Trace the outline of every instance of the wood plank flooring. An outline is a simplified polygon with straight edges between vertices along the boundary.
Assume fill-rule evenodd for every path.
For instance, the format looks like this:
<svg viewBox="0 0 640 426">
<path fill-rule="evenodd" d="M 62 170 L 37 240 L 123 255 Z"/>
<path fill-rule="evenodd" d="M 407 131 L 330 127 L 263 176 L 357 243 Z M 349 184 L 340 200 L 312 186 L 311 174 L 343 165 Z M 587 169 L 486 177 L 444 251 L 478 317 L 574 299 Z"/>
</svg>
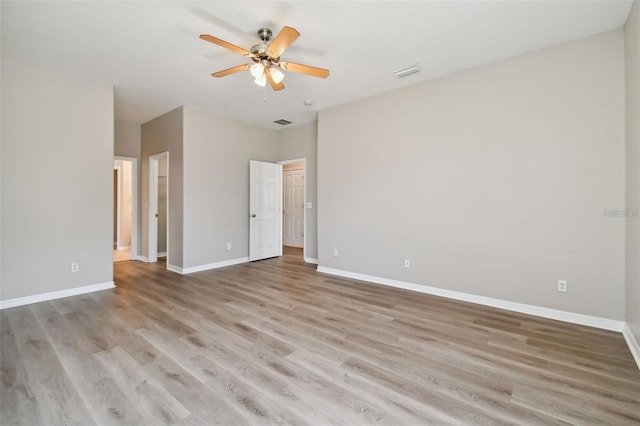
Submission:
<svg viewBox="0 0 640 426">
<path fill-rule="evenodd" d="M 319 274 L 312 265 L 303 264 L 299 250 L 288 249 L 283 257 L 182 276 L 165 270 L 164 265 L 122 261 L 114 264 L 117 289 L 2 310 L 0 352 L 1 358 L 0 425 L 197 425 L 310 424 L 314 425 L 527 424 L 640 424 L 640 372 L 620 334 Z"/>
</svg>

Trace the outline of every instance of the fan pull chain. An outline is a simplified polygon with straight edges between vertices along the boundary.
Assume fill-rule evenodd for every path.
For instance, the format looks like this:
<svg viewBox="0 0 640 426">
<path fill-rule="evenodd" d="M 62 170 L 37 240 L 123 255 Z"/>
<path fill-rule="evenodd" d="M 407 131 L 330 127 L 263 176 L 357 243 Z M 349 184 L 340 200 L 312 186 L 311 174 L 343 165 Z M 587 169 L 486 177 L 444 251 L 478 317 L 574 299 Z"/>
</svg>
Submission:
<svg viewBox="0 0 640 426">
<path fill-rule="evenodd" d="M 263 102 L 266 102 L 267 100 L 267 88 L 265 85 L 264 89 L 264 93 Z M 258 87 L 257 91 L 258 95 L 261 95 L 262 89 L 262 87 Z"/>
</svg>

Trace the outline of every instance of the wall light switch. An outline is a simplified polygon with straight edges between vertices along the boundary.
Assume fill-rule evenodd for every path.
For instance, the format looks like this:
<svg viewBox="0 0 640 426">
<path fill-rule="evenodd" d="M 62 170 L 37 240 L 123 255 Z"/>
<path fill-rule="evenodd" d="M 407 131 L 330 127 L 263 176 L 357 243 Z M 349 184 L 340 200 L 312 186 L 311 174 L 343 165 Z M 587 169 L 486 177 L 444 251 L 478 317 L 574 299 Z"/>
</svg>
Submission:
<svg viewBox="0 0 640 426">
<path fill-rule="evenodd" d="M 312 209 L 312 202 L 307 202 L 306 204 L 306 208 L 308 209 Z"/>
<path fill-rule="evenodd" d="M 229 250 L 233 249 L 232 248 L 232 243 L 228 242 L 226 245 L 226 249 Z"/>
</svg>

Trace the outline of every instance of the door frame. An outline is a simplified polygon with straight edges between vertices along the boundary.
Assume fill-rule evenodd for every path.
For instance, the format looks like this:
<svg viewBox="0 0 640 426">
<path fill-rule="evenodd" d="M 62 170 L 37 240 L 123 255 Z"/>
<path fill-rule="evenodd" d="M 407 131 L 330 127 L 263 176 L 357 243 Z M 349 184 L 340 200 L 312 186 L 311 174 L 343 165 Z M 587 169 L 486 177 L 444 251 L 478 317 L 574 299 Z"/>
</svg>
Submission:
<svg viewBox="0 0 640 426">
<path fill-rule="evenodd" d="M 287 160 L 277 161 L 277 164 L 286 165 L 286 164 L 301 163 L 303 164 L 304 180 L 303 193 L 303 220 L 304 224 L 303 229 L 303 259 L 306 259 L 307 245 L 307 182 L 308 182 L 307 175 L 307 157 L 302 158 Z M 282 183 L 281 194 L 284 189 L 284 179 L 282 179 Z M 280 245 L 283 245 L 282 241 Z M 283 241 L 283 238 L 280 239 Z"/>
<path fill-rule="evenodd" d="M 148 208 L 148 235 L 147 262 L 152 263 L 156 263 L 158 258 L 157 242 L 158 236 L 158 223 L 156 214 L 158 207 L 158 165 L 161 158 L 166 158 L 167 170 L 167 180 L 166 233 L 167 254 L 166 261 L 167 265 L 171 265 L 170 260 L 169 240 L 170 236 L 169 231 L 169 183 L 170 179 L 169 174 L 169 151 L 160 153 L 149 156 L 149 175 Z"/>
<path fill-rule="evenodd" d="M 116 202 L 115 211 L 115 234 L 114 249 L 118 250 L 121 245 L 121 230 L 122 200 L 122 167 L 114 165 L 114 172 L 116 172 L 116 179 L 117 179 L 114 190 L 115 190 L 115 204 Z M 116 161 L 114 158 L 114 163 Z"/>
<path fill-rule="evenodd" d="M 131 260 L 139 260 L 138 245 L 138 196 L 138 159 L 134 157 L 114 156 L 114 161 L 118 160 L 131 162 L 131 205 L 132 212 L 131 227 Z M 121 191 L 121 173 L 119 173 L 118 182 L 119 187 Z M 117 218 L 118 228 L 120 227 L 120 217 Z M 120 237 L 119 228 L 117 237 L 119 245 Z M 120 210 L 120 201 L 119 203 L 119 212 Z"/>
</svg>

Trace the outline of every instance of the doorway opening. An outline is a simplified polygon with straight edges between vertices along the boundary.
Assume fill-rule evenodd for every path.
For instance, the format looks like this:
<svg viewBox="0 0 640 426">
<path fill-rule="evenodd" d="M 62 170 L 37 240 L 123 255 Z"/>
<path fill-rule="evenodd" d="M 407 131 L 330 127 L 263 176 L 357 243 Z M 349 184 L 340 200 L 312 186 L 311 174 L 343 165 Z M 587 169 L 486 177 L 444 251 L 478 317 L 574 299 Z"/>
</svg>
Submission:
<svg viewBox="0 0 640 426">
<path fill-rule="evenodd" d="M 148 250 L 147 261 L 151 263 L 157 262 L 159 258 L 166 258 L 166 263 L 170 265 L 169 258 L 169 168 L 169 152 L 163 152 L 149 157 L 149 198 L 148 207 L 149 215 L 148 222 L 149 226 L 148 233 Z"/>
<path fill-rule="evenodd" d="M 307 223 L 306 216 L 306 158 L 287 160 L 277 162 L 283 166 L 282 192 L 283 208 L 282 239 L 283 251 L 285 255 L 294 256 L 304 259 L 304 255 L 306 251 L 306 227 Z"/>
<path fill-rule="evenodd" d="M 137 159 L 130 157 L 122 157 L 116 156 L 114 159 L 114 213 L 113 256 L 114 262 L 128 260 L 136 260 L 138 257 L 137 230 Z"/>
</svg>

